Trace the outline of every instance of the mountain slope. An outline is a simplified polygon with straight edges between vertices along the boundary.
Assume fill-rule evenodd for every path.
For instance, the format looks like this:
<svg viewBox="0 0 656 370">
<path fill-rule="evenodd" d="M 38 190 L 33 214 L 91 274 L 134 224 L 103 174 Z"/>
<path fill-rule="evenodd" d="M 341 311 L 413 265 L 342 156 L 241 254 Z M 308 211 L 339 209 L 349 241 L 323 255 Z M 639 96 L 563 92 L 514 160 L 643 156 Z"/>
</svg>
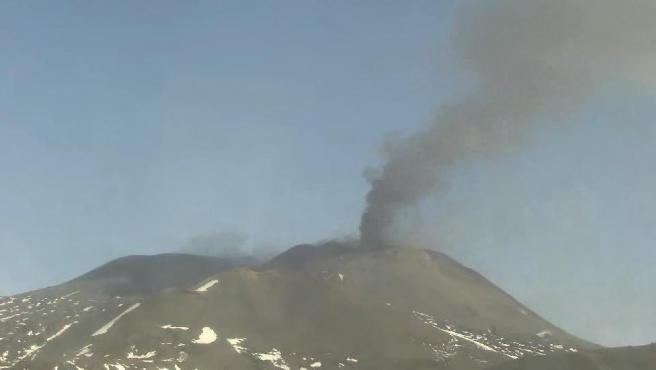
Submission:
<svg viewBox="0 0 656 370">
<path fill-rule="evenodd" d="M 161 257 L 116 262 L 55 288 L 0 300 L 0 348 L 8 348 L 0 361 L 0 368 L 59 369 L 75 368 L 92 369 L 270 369 L 353 368 L 366 369 L 480 369 L 512 359 L 556 352 L 570 352 L 593 347 L 548 323 L 478 274 L 440 253 L 407 248 L 379 250 L 359 249 L 337 244 L 318 246 L 297 246 L 258 268 L 218 266 L 216 272 L 177 270 L 181 278 L 160 277 Z M 139 275 L 128 274 L 138 287 L 125 296 L 115 296 L 107 293 L 127 289 L 124 281 L 117 282 L 114 275 L 135 263 L 140 266 Z M 203 273 L 194 285 L 186 284 Z M 156 283 L 166 281 L 165 288 Z"/>
<path fill-rule="evenodd" d="M 73 280 L 67 284 L 67 289 L 76 286 L 82 289 L 92 288 L 110 295 L 121 295 L 150 294 L 166 288 L 179 287 L 188 287 L 210 275 L 232 268 L 251 265 L 252 261 L 248 258 L 229 259 L 223 258 L 181 254 L 162 254 L 154 256 L 133 255 L 117 259 L 99 267 Z"/>
<path fill-rule="evenodd" d="M 651 370 L 656 369 L 656 344 L 646 346 L 602 349 L 577 353 L 560 353 L 542 357 L 528 358 L 501 364 L 489 369 L 492 370 L 610 370 Z"/>
<path fill-rule="evenodd" d="M 503 333 L 510 332 L 530 336 L 546 331 L 559 340 L 572 344 L 585 345 L 543 319 L 473 270 L 465 267 L 449 257 L 439 252 L 406 248 L 379 250 L 364 250 L 336 245 L 332 248 L 319 248 L 311 246 L 298 246 L 278 256 L 262 268 L 294 272 L 317 278 L 339 278 L 339 274 L 349 277 L 349 283 L 363 294 L 383 302 L 390 302 L 407 310 L 414 310 L 437 314 L 455 323 L 465 323 L 469 328 L 484 331 L 491 329 Z"/>
</svg>

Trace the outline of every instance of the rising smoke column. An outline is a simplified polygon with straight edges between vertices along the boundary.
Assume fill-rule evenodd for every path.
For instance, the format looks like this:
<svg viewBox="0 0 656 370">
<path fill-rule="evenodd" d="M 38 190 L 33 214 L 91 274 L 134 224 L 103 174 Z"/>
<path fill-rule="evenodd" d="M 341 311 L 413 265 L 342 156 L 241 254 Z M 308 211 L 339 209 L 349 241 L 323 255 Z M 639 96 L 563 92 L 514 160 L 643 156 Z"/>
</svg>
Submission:
<svg viewBox="0 0 656 370">
<path fill-rule="evenodd" d="M 418 204 L 438 188 L 445 168 L 467 159 L 491 155 L 511 149 L 522 143 L 535 125 L 562 123 L 586 102 L 596 90 L 620 84 L 630 84 L 651 90 L 656 84 L 656 0 L 480 0 L 464 6 L 458 14 L 452 34 L 454 52 L 460 64 L 478 80 L 477 90 L 463 99 L 439 107 L 434 122 L 419 132 L 394 142 L 386 152 L 386 161 L 380 171 L 367 177 L 371 185 L 360 226 L 361 242 L 366 247 L 386 247 L 397 243 L 393 235 L 399 213 Z"/>
</svg>

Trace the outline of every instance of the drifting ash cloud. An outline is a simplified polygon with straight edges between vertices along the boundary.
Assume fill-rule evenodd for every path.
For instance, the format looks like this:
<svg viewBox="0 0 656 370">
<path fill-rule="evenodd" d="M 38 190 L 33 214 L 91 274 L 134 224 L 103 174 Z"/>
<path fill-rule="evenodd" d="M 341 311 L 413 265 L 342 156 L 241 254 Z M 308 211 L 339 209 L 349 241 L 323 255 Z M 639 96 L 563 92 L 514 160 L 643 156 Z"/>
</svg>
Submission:
<svg viewBox="0 0 656 370">
<path fill-rule="evenodd" d="M 251 241 L 246 233 L 234 230 L 229 230 L 195 235 L 188 240 L 180 247 L 175 251 L 178 253 L 233 259 L 249 259 L 253 261 L 264 261 L 283 251 L 285 246 L 280 244 L 264 241 Z"/>
<path fill-rule="evenodd" d="M 252 250 L 247 245 L 248 236 L 242 232 L 234 231 L 225 231 L 223 232 L 211 233 L 193 236 L 181 247 L 180 252 L 190 254 L 208 256 L 229 258 L 242 257 L 252 254 Z"/>
<path fill-rule="evenodd" d="M 653 89 L 656 85 L 656 3 L 652 0 L 486 0 L 466 3 L 457 15 L 452 32 L 452 43 L 457 62 L 478 81 L 477 89 L 463 99 L 439 107 L 434 122 L 422 130 L 386 146 L 385 163 L 380 170 L 367 175 L 371 187 L 360 225 L 361 243 L 367 247 L 385 247 L 398 244 L 399 226 L 403 214 L 418 205 L 428 196 L 439 189 L 445 168 L 464 160 L 506 152 L 522 144 L 535 126 L 563 123 L 587 101 L 595 91 L 619 84 L 632 84 L 639 88 Z"/>
</svg>

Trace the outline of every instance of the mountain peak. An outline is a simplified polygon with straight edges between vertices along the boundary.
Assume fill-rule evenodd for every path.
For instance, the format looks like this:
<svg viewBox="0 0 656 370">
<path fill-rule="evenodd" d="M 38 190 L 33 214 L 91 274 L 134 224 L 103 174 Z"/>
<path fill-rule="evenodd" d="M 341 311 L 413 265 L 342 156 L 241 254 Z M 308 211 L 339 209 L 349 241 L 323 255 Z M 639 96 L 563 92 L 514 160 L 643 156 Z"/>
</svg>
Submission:
<svg viewBox="0 0 656 370">
<path fill-rule="evenodd" d="M 94 289 L 99 293 L 124 296 L 131 295 L 152 294 L 166 288 L 175 288 L 188 287 L 207 276 L 215 274 L 228 269 L 252 265 L 254 260 L 247 258 L 224 258 L 183 254 L 168 253 L 155 255 L 132 255 L 119 258 L 111 261 L 70 281 L 69 284 L 78 286 L 82 289 Z"/>
<path fill-rule="evenodd" d="M 535 314 L 479 274 L 439 252 L 410 248 L 365 249 L 335 242 L 318 245 L 301 245 L 293 247 L 259 267 L 225 259 L 174 254 L 151 256 L 130 256 L 113 261 L 58 287 L 0 300 L 0 338 L 8 351 L 0 360 L 0 367 L 55 368 L 70 365 L 81 368 L 159 368 L 202 369 L 218 362 L 232 369 L 350 368 L 367 369 L 428 369 L 471 370 L 538 353 L 569 352 L 589 348 L 588 344 L 568 334 Z M 553 334 L 547 338 L 536 335 L 546 330 Z"/>
</svg>

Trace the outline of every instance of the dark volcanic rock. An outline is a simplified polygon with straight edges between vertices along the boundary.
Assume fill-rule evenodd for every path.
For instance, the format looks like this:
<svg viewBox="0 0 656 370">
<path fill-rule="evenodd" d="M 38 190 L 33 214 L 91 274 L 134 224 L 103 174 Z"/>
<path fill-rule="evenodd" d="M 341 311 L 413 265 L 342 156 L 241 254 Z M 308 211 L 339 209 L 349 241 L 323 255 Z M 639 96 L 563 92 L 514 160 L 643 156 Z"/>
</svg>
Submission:
<svg viewBox="0 0 656 370">
<path fill-rule="evenodd" d="M 254 262 L 247 258 L 232 259 L 181 254 L 163 254 L 154 256 L 134 255 L 117 259 L 99 267 L 71 281 L 72 284 L 93 285 L 111 295 L 123 295 L 150 294 L 168 288 L 179 287 L 189 287 L 206 277 L 236 267 L 249 266 Z"/>
<path fill-rule="evenodd" d="M 510 360 L 556 353 L 575 353 L 595 347 L 564 332 L 522 305 L 482 276 L 440 253 L 408 248 L 390 249 L 360 249 L 333 243 L 319 247 L 307 245 L 295 247 L 257 268 L 244 267 L 242 262 L 184 255 L 132 256 L 114 261 L 62 285 L 0 300 L 0 368 L 57 369 L 287 369 L 348 368 L 384 370 L 413 369 L 481 369 Z"/>
</svg>

